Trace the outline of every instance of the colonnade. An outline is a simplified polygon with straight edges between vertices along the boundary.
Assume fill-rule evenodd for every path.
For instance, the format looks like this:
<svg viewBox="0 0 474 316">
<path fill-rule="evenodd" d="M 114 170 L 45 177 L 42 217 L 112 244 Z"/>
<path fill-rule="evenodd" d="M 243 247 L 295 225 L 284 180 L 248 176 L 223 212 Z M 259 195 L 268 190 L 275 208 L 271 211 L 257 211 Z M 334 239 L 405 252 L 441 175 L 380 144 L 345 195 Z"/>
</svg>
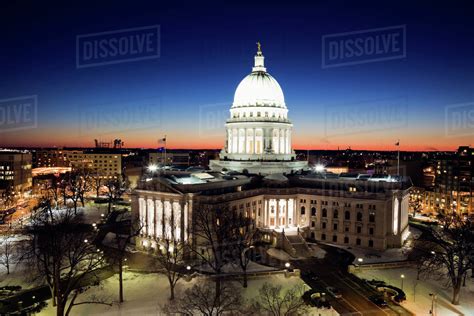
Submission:
<svg viewBox="0 0 474 316">
<path fill-rule="evenodd" d="M 139 197 L 139 219 L 142 230 L 142 235 L 149 238 L 160 239 L 174 239 L 178 241 L 186 241 L 188 238 L 189 204 L 190 203 L 178 200 L 159 198 L 147 198 Z"/>
<path fill-rule="evenodd" d="M 294 199 L 280 199 L 264 199 L 264 205 L 263 214 L 260 214 L 259 218 L 257 218 L 257 222 L 261 223 L 264 227 L 275 228 L 280 228 L 297 227 L 297 220 L 296 203 Z"/>
<path fill-rule="evenodd" d="M 227 128 L 227 152 L 235 154 L 262 154 L 266 149 L 272 147 L 274 154 L 291 154 L 291 130 L 288 128 Z"/>
</svg>

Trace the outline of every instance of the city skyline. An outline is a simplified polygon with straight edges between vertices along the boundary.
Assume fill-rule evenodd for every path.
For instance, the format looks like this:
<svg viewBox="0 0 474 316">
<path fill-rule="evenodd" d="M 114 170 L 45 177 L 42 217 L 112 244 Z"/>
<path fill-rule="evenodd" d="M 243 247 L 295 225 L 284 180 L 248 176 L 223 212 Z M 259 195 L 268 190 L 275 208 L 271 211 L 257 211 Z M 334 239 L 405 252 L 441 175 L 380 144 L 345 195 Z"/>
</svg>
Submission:
<svg viewBox="0 0 474 316">
<path fill-rule="evenodd" d="M 31 3 L 27 15 L 32 24 L 23 24 L 18 18 L 24 8 L 11 4 L 5 10 L 6 19 L 2 22 L 6 52 L 0 60 L 6 79 L 0 84 L 1 100 L 29 95 L 37 96 L 37 127 L 16 131 L 2 131 L 0 146 L 69 147 L 92 147 L 94 139 L 109 141 L 120 137 L 127 147 L 157 148 L 157 140 L 167 134 L 168 148 L 223 148 L 225 131 L 223 122 L 227 117 L 238 82 L 251 71 L 257 41 L 261 42 L 268 70 L 281 84 L 294 128 L 293 143 L 295 149 L 316 149 L 397 150 L 395 144 L 400 138 L 400 149 L 409 151 L 454 150 L 459 146 L 472 144 L 472 125 L 467 132 L 447 132 L 451 119 L 446 113 L 453 107 L 474 101 L 471 85 L 474 78 L 473 48 L 469 28 L 473 23 L 462 8 L 428 7 L 401 3 L 389 9 L 372 5 L 369 9 L 338 4 L 305 6 L 306 10 L 289 9 L 278 5 L 236 6 L 230 14 L 217 4 L 189 5 L 183 8 L 177 5 L 109 6 L 99 3 L 93 13 L 78 7 L 47 9 Z M 84 35 L 146 26 L 160 25 L 159 58 L 84 68 L 76 67 L 76 39 Z M 321 63 L 323 38 L 344 32 L 355 32 L 402 25 L 405 29 L 405 55 L 397 59 L 326 68 Z M 441 25 L 433 24 L 441 14 L 448 23 Z M 418 14 L 427 10 L 431 13 L 417 20 Z M 51 20 L 46 17 L 46 11 L 58 18 Z M 284 12 L 284 17 L 277 21 L 273 17 Z M 128 13 L 126 22 L 119 17 Z M 363 121 L 358 125 L 352 126 L 356 120 Z M 89 23 L 82 23 L 86 16 Z"/>
</svg>

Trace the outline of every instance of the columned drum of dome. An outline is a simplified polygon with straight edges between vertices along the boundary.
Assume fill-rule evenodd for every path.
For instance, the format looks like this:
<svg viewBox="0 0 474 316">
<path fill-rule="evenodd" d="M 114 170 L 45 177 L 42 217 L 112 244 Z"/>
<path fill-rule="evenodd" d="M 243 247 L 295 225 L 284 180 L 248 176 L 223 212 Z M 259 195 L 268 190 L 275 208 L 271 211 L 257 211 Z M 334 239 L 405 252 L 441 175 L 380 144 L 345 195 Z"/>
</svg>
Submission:
<svg viewBox="0 0 474 316">
<path fill-rule="evenodd" d="M 251 73 L 242 80 L 235 91 L 234 100 L 230 112 L 230 116 L 225 125 L 226 129 L 226 143 L 220 154 L 220 160 L 211 160 L 211 168 L 215 170 L 229 169 L 241 172 L 245 170 L 254 173 L 268 174 L 273 173 L 291 172 L 293 170 L 305 169 L 307 166 L 306 162 L 296 161 L 291 139 L 293 126 L 288 117 L 288 113 L 283 92 L 277 81 L 267 71 L 264 64 L 264 58 L 259 44 L 257 53 L 254 59 L 254 66 Z"/>
</svg>

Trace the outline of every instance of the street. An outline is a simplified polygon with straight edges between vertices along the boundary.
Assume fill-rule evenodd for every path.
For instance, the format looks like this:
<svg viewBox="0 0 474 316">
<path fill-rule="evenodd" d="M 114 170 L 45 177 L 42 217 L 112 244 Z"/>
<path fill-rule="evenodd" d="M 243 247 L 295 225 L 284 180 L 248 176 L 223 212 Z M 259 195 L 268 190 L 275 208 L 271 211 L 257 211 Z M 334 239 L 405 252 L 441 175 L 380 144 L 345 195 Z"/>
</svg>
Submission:
<svg viewBox="0 0 474 316">
<path fill-rule="evenodd" d="M 393 303 L 388 300 L 388 307 L 382 308 L 371 302 L 368 297 L 377 292 L 371 288 L 358 278 L 347 272 L 347 263 L 350 262 L 346 255 L 339 250 L 331 249 L 331 247 L 325 247 L 327 254 L 326 258 L 322 259 L 311 258 L 292 262 L 296 268 L 301 269 L 301 278 L 314 289 L 326 293 L 333 308 L 342 315 L 378 315 L 382 316 L 389 315 L 414 315 L 402 307 Z M 342 293 L 342 298 L 337 299 L 329 296 L 326 290 L 327 286 L 336 287 Z"/>
</svg>

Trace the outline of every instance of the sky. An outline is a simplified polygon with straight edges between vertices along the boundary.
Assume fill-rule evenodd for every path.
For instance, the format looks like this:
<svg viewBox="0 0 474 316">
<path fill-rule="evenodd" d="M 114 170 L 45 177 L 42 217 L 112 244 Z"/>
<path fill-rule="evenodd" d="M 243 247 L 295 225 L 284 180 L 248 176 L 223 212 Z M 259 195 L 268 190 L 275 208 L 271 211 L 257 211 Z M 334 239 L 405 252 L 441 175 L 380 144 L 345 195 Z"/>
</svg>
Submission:
<svg viewBox="0 0 474 316">
<path fill-rule="evenodd" d="M 393 150 L 399 138 L 401 150 L 452 150 L 461 145 L 474 145 L 474 7 L 469 2 L 395 1 L 374 2 L 356 1 L 293 1 L 289 2 L 265 1 L 87 1 L 59 5 L 45 1 L 2 2 L 0 10 L 0 146 L 94 146 L 94 139 L 106 142 L 119 138 L 129 147 L 159 147 L 158 140 L 166 135 L 168 148 L 221 148 L 225 143 L 225 124 L 237 85 L 251 71 L 257 41 L 261 42 L 267 70 L 281 84 L 293 126 L 293 148 L 298 149 L 346 149 Z M 84 53 L 78 46 L 78 39 L 93 38 L 92 34 L 111 32 L 106 35 L 94 35 L 98 39 L 133 33 L 128 29 L 159 26 L 158 51 L 148 59 L 132 57 L 132 53 L 123 55 L 120 63 L 77 66 Z M 359 38 L 375 41 L 384 37 L 392 40 L 384 54 L 392 59 L 375 58 L 366 47 L 357 59 L 332 59 L 326 51 L 332 44 Z M 34 108 L 17 107 L 26 96 L 35 96 Z M 393 37 L 394 30 L 405 30 Z"/>
</svg>

